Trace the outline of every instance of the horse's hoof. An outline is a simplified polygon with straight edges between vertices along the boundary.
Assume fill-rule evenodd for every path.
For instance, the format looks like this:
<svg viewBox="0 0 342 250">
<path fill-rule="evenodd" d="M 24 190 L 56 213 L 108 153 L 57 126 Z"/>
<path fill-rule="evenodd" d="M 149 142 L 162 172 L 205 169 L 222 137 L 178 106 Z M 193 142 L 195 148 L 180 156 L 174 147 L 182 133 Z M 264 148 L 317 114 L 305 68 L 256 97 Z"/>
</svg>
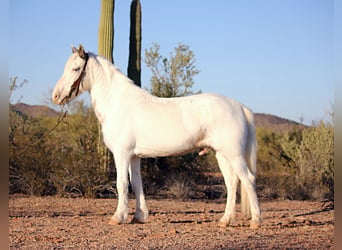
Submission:
<svg viewBox="0 0 342 250">
<path fill-rule="evenodd" d="M 229 226 L 229 223 L 223 221 L 219 221 L 218 224 L 219 227 L 225 228 Z"/>
<path fill-rule="evenodd" d="M 113 225 L 118 225 L 122 223 L 118 220 L 114 218 L 111 218 L 109 222 L 108 223 L 108 224 Z"/>
<path fill-rule="evenodd" d="M 253 229 L 258 229 L 260 227 L 260 223 L 256 221 L 251 221 L 250 224 L 250 228 Z"/>
<path fill-rule="evenodd" d="M 143 224 L 146 222 L 144 221 L 134 217 L 131 221 L 131 224 Z"/>
</svg>

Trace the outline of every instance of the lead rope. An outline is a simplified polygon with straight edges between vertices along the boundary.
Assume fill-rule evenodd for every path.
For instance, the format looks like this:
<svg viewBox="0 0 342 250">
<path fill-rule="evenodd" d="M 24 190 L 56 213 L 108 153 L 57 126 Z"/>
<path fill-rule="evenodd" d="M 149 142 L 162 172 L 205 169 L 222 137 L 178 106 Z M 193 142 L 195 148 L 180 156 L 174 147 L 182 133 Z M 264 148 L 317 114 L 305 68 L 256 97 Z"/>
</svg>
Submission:
<svg viewBox="0 0 342 250">
<path fill-rule="evenodd" d="M 45 134 L 40 137 L 32 143 L 29 144 L 21 151 L 24 152 L 30 147 L 35 145 L 40 141 L 52 134 L 53 131 L 64 121 L 67 116 L 68 110 L 64 111 L 64 106 L 65 106 L 64 104 L 61 110 L 61 114 L 60 114 L 54 127 L 48 131 L 49 132 Z"/>
</svg>

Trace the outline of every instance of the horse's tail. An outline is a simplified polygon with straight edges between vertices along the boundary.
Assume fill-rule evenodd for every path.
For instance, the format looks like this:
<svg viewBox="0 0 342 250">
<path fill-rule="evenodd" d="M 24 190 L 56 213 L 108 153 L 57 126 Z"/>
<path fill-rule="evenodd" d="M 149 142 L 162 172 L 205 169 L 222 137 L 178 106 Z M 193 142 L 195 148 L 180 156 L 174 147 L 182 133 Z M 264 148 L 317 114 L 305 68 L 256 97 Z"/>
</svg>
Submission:
<svg viewBox="0 0 342 250">
<path fill-rule="evenodd" d="M 248 133 L 246 146 L 245 157 L 249 170 L 248 177 L 255 187 L 255 179 L 257 170 L 256 165 L 257 144 L 256 139 L 254 123 L 254 116 L 252 111 L 244 106 L 242 106 L 243 111 L 247 122 Z M 249 201 L 247 192 L 246 191 L 242 185 L 241 186 L 241 210 L 243 214 L 244 215 L 248 218 L 252 217 L 251 216 L 251 213 Z"/>
</svg>

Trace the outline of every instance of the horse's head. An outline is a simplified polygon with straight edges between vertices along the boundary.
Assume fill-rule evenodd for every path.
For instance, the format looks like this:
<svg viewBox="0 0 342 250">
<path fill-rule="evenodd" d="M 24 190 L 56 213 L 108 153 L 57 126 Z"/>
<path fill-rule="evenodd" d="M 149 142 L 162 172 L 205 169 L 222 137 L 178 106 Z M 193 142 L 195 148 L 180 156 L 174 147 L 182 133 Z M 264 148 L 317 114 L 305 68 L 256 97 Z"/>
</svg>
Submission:
<svg viewBox="0 0 342 250">
<path fill-rule="evenodd" d="M 81 85 L 82 82 L 85 75 L 85 71 L 88 60 L 88 53 L 86 53 L 82 45 L 79 45 L 79 48 L 72 47 L 72 54 L 67 61 L 64 70 L 63 75 L 57 83 L 54 89 L 52 94 L 52 98 L 53 102 L 57 104 L 62 105 L 68 102 L 77 96 L 80 91 L 81 94 L 84 90 Z"/>
</svg>

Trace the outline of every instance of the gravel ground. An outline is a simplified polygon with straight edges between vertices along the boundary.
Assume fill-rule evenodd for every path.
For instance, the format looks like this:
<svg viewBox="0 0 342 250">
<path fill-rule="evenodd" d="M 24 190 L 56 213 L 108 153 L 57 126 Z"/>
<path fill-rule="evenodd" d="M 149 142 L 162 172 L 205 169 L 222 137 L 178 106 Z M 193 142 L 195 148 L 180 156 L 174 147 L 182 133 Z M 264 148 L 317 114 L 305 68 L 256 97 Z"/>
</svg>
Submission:
<svg viewBox="0 0 342 250">
<path fill-rule="evenodd" d="M 249 222 L 241 217 L 239 203 L 237 207 L 237 218 L 232 226 L 225 228 L 218 227 L 217 222 L 223 214 L 225 204 L 224 200 L 213 201 L 193 200 L 189 201 L 161 200 L 147 199 L 150 215 L 148 222 L 144 224 L 126 224 L 114 226 L 107 224 L 116 207 L 117 200 L 111 199 L 60 198 L 52 197 L 33 197 L 11 196 L 9 200 L 9 249 L 16 249 L 242 249 L 260 248 L 265 249 L 279 248 L 312 249 L 325 249 L 334 248 L 334 210 L 329 208 L 326 204 L 318 202 L 300 201 L 260 201 L 264 221 L 262 227 L 256 230 L 248 229 Z M 135 201 L 130 199 L 130 208 L 129 221 L 133 216 Z"/>
</svg>

